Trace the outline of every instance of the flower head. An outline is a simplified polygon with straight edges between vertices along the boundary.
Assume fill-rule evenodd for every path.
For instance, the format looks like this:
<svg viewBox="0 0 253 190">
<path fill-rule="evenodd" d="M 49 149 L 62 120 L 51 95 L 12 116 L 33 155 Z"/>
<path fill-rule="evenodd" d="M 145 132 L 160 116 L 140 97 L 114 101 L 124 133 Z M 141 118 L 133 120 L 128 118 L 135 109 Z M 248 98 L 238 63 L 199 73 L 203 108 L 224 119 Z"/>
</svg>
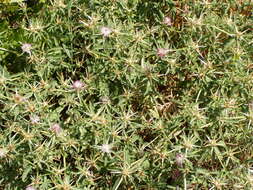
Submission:
<svg viewBox="0 0 253 190">
<path fill-rule="evenodd" d="M 111 148 L 112 150 L 112 146 L 109 144 L 103 144 L 99 147 L 102 152 L 107 153 L 111 153 L 112 152 Z"/>
<path fill-rule="evenodd" d="M 39 116 L 35 115 L 31 116 L 30 115 L 30 120 L 32 124 L 38 124 L 40 120 Z"/>
<path fill-rule="evenodd" d="M 59 134 L 62 130 L 59 124 L 57 123 L 53 124 L 50 128 L 50 130 L 56 134 Z"/>
<path fill-rule="evenodd" d="M 79 80 L 75 81 L 72 85 L 72 89 L 73 88 L 76 90 L 80 90 L 84 87 L 84 83 Z"/>
<path fill-rule="evenodd" d="M 170 51 L 168 49 L 162 48 L 158 48 L 157 50 L 157 54 L 159 57 L 163 57 Z"/>
<path fill-rule="evenodd" d="M 24 53 L 28 53 L 30 56 L 31 54 L 32 45 L 28 43 L 23 43 L 25 44 L 22 44 L 21 48 Z"/>
<path fill-rule="evenodd" d="M 177 168 L 178 169 L 174 169 L 172 172 L 172 176 L 171 176 L 173 180 L 177 180 L 182 176 L 182 172 Z"/>
<path fill-rule="evenodd" d="M 36 190 L 36 188 L 32 186 L 28 185 L 30 186 L 27 186 L 25 190 Z"/>
<path fill-rule="evenodd" d="M 172 22 L 170 17 L 166 16 L 165 18 L 164 16 L 163 24 L 167 25 L 168 26 L 172 26 Z"/>
<path fill-rule="evenodd" d="M 106 27 L 102 27 L 100 30 L 102 35 L 105 37 L 108 37 L 112 32 L 112 30 L 110 28 Z"/>
<path fill-rule="evenodd" d="M 175 158 L 177 166 L 182 167 L 182 166 L 184 162 L 185 158 L 183 154 L 176 154 L 176 158 Z"/>
</svg>

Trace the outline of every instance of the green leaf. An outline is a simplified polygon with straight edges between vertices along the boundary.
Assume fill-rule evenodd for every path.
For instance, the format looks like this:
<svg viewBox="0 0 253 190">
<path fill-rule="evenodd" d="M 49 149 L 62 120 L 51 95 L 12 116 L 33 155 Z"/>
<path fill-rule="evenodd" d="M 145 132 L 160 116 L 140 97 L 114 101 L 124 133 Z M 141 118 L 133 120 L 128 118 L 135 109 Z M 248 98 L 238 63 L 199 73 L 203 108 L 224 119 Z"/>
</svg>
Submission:
<svg viewBox="0 0 253 190">
<path fill-rule="evenodd" d="M 117 190 L 119 187 L 123 179 L 122 177 L 120 178 L 118 178 L 115 183 L 112 189 L 113 190 Z"/>
<path fill-rule="evenodd" d="M 26 181 L 27 176 L 31 170 L 33 168 L 30 166 L 28 167 L 24 170 L 24 171 L 22 175 L 22 181 Z"/>
</svg>

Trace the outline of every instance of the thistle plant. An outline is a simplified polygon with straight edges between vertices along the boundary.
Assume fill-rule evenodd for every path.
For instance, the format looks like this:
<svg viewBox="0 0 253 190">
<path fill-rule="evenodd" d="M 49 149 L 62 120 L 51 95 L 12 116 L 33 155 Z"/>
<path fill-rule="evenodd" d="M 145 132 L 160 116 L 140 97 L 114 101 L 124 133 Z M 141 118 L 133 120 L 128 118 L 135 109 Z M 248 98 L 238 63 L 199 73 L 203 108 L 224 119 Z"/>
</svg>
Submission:
<svg viewBox="0 0 253 190">
<path fill-rule="evenodd" d="M 60 0 L 14 1 L 10 0 L 0 2 L 0 189 L 13 190 L 18 189 L 35 190 L 61 189 L 63 190 L 130 189 L 244 189 L 249 190 L 253 188 L 253 151 L 252 147 L 253 103 L 252 87 L 253 51 L 252 44 L 253 36 L 252 1 L 217 0 L 209 1 L 162 0 L 158 1 L 138 0 L 115 1 L 109 0 Z"/>
</svg>

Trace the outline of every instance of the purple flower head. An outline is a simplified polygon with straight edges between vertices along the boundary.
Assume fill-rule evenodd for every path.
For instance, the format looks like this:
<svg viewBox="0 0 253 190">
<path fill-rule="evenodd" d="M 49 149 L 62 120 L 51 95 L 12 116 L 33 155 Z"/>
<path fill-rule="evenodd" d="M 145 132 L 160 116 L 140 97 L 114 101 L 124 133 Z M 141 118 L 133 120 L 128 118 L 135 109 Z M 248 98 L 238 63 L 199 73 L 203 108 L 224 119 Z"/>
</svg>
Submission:
<svg viewBox="0 0 253 190">
<path fill-rule="evenodd" d="M 50 130 L 56 134 L 62 133 L 61 132 L 62 130 L 59 124 L 57 123 L 53 124 L 50 128 Z"/>
<path fill-rule="evenodd" d="M 162 48 L 158 48 L 157 50 L 157 54 L 159 57 L 163 57 L 170 51 L 168 49 Z"/>
<path fill-rule="evenodd" d="M 99 146 L 100 150 L 105 153 L 111 153 L 112 152 L 111 148 L 112 150 L 112 146 L 109 144 L 101 144 L 103 145 Z"/>
<path fill-rule="evenodd" d="M 32 186 L 27 186 L 25 190 L 36 190 L 36 188 Z"/>
<path fill-rule="evenodd" d="M 166 16 L 165 18 L 164 16 L 163 24 L 167 25 L 168 26 L 172 26 L 172 22 L 170 17 Z"/>
<path fill-rule="evenodd" d="M 108 37 L 112 32 L 112 30 L 110 28 L 106 27 L 102 27 L 100 30 L 102 35 L 105 37 Z"/>
<path fill-rule="evenodd" d="M 30 120 L 32 124 L 38 124 L 40 120 L 39 116 L 35 115 L 31 116 L 30 115 Z"/>
<path fill-rule="evenodd" d="M 178 169 L 176 169 L 172 171 L 172 176 L 171 176 L 173 180 L 177 180 L 182 176 L 182 172 Z"/>
<path fill-rule="evenodd" d="M 73 88 L 76 90 L 80 90 L 84 87 L 84 83 L 79 80 L 75 81 L 72 85 L 72 89 Z"/>
<path fill-rule="evenodd" d="M 31 54 L 32 45 L 28 43 L 23 43 L 25 44 L 22 44 L 21 48 L 24 53 L 28 53 L 30 56 Z"/>
</svg>

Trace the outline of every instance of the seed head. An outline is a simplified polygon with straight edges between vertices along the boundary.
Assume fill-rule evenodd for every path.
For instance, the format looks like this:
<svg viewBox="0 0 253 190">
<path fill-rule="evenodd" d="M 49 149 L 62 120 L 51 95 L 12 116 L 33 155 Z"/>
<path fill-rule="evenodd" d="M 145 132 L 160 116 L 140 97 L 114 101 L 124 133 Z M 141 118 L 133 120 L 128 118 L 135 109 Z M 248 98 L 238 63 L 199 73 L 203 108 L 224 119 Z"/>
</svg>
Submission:
<svg viewBox="0 0 253 190">
<path fill-rule="evenodd" d="M 170 17 L 166 16 L 165 18 L 164 16 L 163 24 L 167 25 L 168 26 L 172 26 L 172 22 Z"/>
<path fill-rule="evenodd" d="M 62 133 L 61 132 L 62 130 L 59 124 L 57 123 L 53 124 L 50 128 L 50 130 L 56 134 Z"/>
<path fill-rule="evenodd" d="M 106 27 L 102 27 L 101 29 L 101 33 L 104 37 L 108 37 L 112 32 L 112 30 L 110 28 Z"/>
<path fill-rule="evenodd" d="M 72 89 L 73 88 L 76 90 L 80 90 L 84 87 L 84 83 L 79 80 L 75 81 L 72 85 Z"/>
<path fill-rule="evenodd" d="M 170 51 L 168 49 L 162 48 L 158 48 L 157 50 L 157 54 L 159 57 L 163 57 Z"/>
<path fill-rule="evenodd" d="M 21 48 L 24 53 L 28 53 L 30 56 L 31 54 L 32 45 L 28 43 L 23 43 L 25 44 L 22 44 Z"/>
</svg>

